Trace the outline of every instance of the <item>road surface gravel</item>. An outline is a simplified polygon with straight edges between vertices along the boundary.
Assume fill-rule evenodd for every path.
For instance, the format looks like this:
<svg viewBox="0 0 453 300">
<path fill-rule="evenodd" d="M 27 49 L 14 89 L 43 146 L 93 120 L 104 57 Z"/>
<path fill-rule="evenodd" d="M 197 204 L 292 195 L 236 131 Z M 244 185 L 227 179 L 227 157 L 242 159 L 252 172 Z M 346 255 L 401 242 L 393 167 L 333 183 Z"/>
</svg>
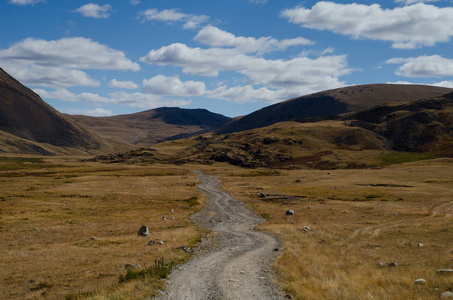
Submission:
<svg viewBox="0 0 453 300">
<path fill-rule="evenodd" d="M 221 299 L 284 299 L 284 293 L 276 288 L 273 279 L 271 264 L 281 252 L 281 245 L 275 236 L 253 230 L 255 226 L 265 221 L 256 215 L 241 202 L 222 189 L 220 181 L 215 176 L 209 176 L 199 171 L 195 171 L 202 183 L 198 186 L 207 196 L 208 201 L 205 208 L 192 216 L 192 220 L 199 225 L 216 232 L 214 246 L 202 251 L 189 262 L 175 269 L 170 276 L 167 287 L 157 299 L 188 300 Z"/>
</svg>

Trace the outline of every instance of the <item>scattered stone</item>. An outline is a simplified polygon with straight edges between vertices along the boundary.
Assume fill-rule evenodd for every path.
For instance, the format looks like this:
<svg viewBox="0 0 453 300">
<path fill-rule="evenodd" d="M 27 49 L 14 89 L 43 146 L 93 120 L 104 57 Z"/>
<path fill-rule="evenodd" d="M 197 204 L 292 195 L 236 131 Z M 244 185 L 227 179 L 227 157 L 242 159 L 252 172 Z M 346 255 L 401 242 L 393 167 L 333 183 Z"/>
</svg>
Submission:
<svg viewBox="0 0 453 300">
<path fill-rule="evenodd" d="M 303 181 L 299 179 L 298 179 L 293 182 L 297 183 L 301 183 Z"/>
<path fill-rule="evenodd" d="M 90 240 L 97 241 L 98 241 L 98 238 L 96 237 L 91 237 Z"/>
<path fill-rule="evenodd" d="M 148 242 L 148 245 L 155 245 L 156 243 L 156 241 L 154 240 L 152 240 Z"/>
<path fill-rule="evenodd" d="M 168 218 L 164 216 L 164 217 L 161 218 L 165 221 L 169 219 Z"/>
<path fill-rule="evenodd" d="M 310 205 L 309 207 L 308 205 L 307 209 L 311 209 Z"/>
<path fill-rule="evenodd" d="M 447 291 L 443 292 L 440 296 L 442 298 L 453 298 L 453 293 L 449 291 Z"/>
<path fill-rule="evenodd" d="M 260 198 L 266 198 L 267 196 L 267 195 L 263 193 L 257 192 L 257 196 Z"/>
<path fill-rule="evenodd" d="M 191 248 L 186 246 L 181 246 L 183 247 L 179 247 L 178 249 L 182 249 L 183 251 L 187 253 L 191 253 L 193 252 Z"/>
<path fill-rule="evenodd" d="M 421 279 L 416 279 L 414 282 L 414 284 L 419 285 L 424 285 L 428 282 L 424 279 L 420 278 Z"/>
<path fill-rule="evenodd" d="M 176 218 L 172 217 L 170 218 L 173 220 Z"/>
<path fill-rule="evenodd" d="M 378 262 L 378 265 L 381 267 L 385 267 L 386 265 L 386 263 L 382 262 Z"/>
<path fill-rule="evenodd" d="M 318 243 L 324 243 L 326 241 L 324 239 L 320 239 L 319 241 L 318 239 Z"/>
<path fill-rule="evenodd" d="M 275 248 L 274 251 L 279 251 L 279 249 L 277 248 Z"/>
<path fill-rule="evenodd" d="M 307 226 L 304 226 L 303 229 L 304 232 L 307 232 L 311 230 L 311 228 Z"/>
<path fill-rule="evenodd" d="M 125 267 L 127 269 L 136 269 L 141 268 L 141 265 L 137 264 L 131 265 L 133 264 L 126 264 Z"/>
<path fill-rule="evenodd" d="M 453 274 L 453 269 L 442 269 L 435 271 L 439 274 L 446 275 Z"/>
<path fill-rule="evenodd" d="M 395 262 L 392 262 L 387 265 L 390 267 L 395 267 L 399 266 L 399 263 Z"/>
<path fill-rule="evenodd" d="M 148 237 L 149 235 L 149 231 L 147 226 L 143 225 L 139 230 L 137 236 Z"/>
<path fill-rule="evenodd" d="M 292 221 L 291 220 L 290 224 L 296 224 L 296 222 Z"/>
<path fill-rule="evenodd" d="M 158 244 L 163 245 L 164 243 L 164 242 L 160 240 L 155 242 Z"/>
<path fill-rule="evenodd" d="M 419 242 L 418 245 L 418 247 L 423 247 L 425 245 L 423 243 Z"/>
<path fill-rule="evenodd" d="M 172 213 L 174 213 L 174 210 L 172 209 L 169 211 Z"/>
<path fill-rule="evenodd" d="M 35 231 L 40 231 L 40 229 L 36 228 L 32 229 Z"/>
<path fill-rule="evenodd" d="M 288 216 L 294 215 L 294 211 L 292 210 L 287 210 L 286 213 L 287 217 Z"/>
<path fill-rule="evenodd" d="M 295 298 L 291 295 L 287 294 L 285 297 L 285 299 L 292 299 Z"/>
</svg>

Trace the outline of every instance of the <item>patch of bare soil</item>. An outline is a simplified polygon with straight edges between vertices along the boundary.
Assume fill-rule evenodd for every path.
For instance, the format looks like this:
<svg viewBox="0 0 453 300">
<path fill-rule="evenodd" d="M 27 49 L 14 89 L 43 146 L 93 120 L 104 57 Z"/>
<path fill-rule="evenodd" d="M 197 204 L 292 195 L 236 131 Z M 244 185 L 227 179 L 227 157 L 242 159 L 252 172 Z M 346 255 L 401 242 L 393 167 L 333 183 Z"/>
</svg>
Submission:
<svg viewBox="0 0 453 300">
<path fill-rule="evenodd" d="M 174 271 L 170 277 L 167 288 L 158 299 L 192 299 L 196 300 L 203 299 L 284 299 L 284 294 L 274 286 L 273 277 L 270 267 L 272 262 L 281 251 L 278 239 L 274 236 L 253 230 L 255 226 L 265 221 L 256 215 L 241 202 L 222 189 L 220 182 L 216 177 L 206 175 L 200 172 L 196 172 L 202 182 L 198 187 L 209 197 L 205 209 L 191 217 L 199 225 L 216 232 L 216 246 L 197 256 L 191 261 Z"/>
</svg>

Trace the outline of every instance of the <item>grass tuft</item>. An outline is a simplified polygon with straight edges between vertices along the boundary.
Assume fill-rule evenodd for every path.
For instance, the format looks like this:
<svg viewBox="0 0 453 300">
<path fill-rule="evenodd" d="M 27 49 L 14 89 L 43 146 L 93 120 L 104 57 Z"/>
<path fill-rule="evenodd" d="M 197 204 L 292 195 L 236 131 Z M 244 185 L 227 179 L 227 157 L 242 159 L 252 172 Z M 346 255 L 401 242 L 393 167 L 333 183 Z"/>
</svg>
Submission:
<svg viewBox="0 0 453 300">
<path fill-rule="evenodd" d="M 133 280 L 143 279 L 148 277 L 154 279 L 166 279 L 171 272 L 172 269 L 175 264 L 174 260 L 169 263 L 165 263 L 163 258 L 155 261 L 154 265 L 143 270 L 128 269 L 126 274 L 120 276 L 119 281 L 120 284 Z"/>
</svg>

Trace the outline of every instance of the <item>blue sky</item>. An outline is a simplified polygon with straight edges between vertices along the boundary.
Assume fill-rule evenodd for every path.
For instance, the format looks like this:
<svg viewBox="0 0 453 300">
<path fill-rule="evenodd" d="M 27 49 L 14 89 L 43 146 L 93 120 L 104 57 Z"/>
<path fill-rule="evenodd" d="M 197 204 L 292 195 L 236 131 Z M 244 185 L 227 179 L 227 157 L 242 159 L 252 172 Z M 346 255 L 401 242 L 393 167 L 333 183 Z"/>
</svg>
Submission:
<svg viewBox="0 0 453 300">
<path fill-rule="evenodd" d="M 350 85 L 376 83 L 413 83 L 453 87 L 453 0 L 432 0 L 352 1 L 212 0 L 121 0 L 80 1 L 76 0 L 1 0 L 0 5 L 0 67 L 36 92 L 47 102 L 58 110 L 65 113 L 101 116 L 131 113 L 164 106 L 176 106 L 186 108 L 203 108 L 229 116 L 239 116 L 280 101 L 315 92 Z"/>
</svg>

